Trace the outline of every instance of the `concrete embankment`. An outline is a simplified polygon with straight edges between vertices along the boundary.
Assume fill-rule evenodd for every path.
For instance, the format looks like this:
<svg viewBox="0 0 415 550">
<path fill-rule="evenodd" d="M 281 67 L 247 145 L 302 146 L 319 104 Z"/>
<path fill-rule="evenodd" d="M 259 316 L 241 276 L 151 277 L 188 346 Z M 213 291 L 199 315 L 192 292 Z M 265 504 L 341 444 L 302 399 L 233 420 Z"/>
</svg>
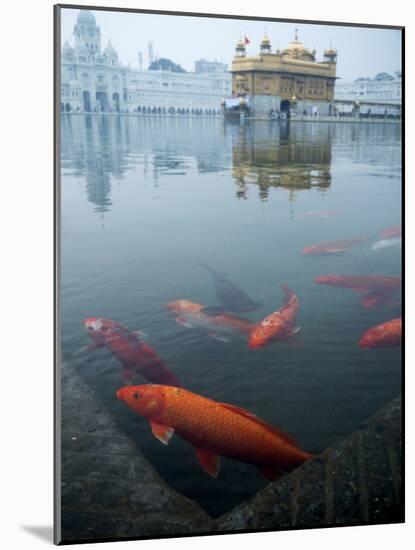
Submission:
<svg viewBox="0 0 415 550">
<path fill-rule="evenodd" d="M 62 527 L 60 541 L 65 542 L 142 537 L 155 537 L 252 530 L 272 530 L 333 525 L 398 522 L 403 521 L 401 465 L 401 400 L 397 399 L 387 404 L 366 422 L 363 426 L 340 443 L 274 483 L 270 483 L 254 497 L 218 519 L 213 520 L 194 502 L 179 494 L 167 486 L 130 438 L 122 432 L 111 415 L 73 367 L 65 366 L 62 370 L 62 432 L 61 443 L 62 481 L 61 485 L 62 503 L 61 509 Z"/>
<path fill-rule="evenodd" d="M 96 398 L 93 390 L 81 378 L 74 368 L 63 366 L 62 371 L 62 422 L 61 451 L 62 474 L 61 493 L 61 541 L 66 542 L 135 537 L 152 537 L 205 532 L 210 528 L 210 518 L 197 504 L 174 491 L 166 485 L 132 440 L 122 432 L 103 404 Z"/>
</svg>

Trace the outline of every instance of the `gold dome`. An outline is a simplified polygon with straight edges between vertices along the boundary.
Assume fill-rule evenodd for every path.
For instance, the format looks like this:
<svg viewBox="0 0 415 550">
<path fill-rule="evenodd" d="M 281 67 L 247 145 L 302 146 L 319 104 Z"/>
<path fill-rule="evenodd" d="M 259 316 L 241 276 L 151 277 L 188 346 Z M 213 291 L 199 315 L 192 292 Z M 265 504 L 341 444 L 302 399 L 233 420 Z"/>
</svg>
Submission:
<svg viewBox="0 0 415 550">
<path fill-rule="evenodd" d="M 298 40 L 298 35 L 296 30 L 294 39 L 288 46 L 288 47 L 283 50 L 282 55 L 286 55 L 291 57 L 298 58 L 306 60 L 314 60 L 315 58 L 314 53 L 306 48 L 302 42 Z"/>
<path fill-rule="evenodd" d="M 283 50 L 283 54 L 284 53 L 291 55 L 303 53 L 307 53 L 311 55 L 312 55 L 311 51 L 310 51 L 306 48 L 302 42 L 298 41 L 292 41 L 288 46 L 288 47 Z"/>
<path fill-rule="evenodd" d="M 270 40 L 266 33 L 261 42 L 262 45 L 270 45 Z"/>
</svg>

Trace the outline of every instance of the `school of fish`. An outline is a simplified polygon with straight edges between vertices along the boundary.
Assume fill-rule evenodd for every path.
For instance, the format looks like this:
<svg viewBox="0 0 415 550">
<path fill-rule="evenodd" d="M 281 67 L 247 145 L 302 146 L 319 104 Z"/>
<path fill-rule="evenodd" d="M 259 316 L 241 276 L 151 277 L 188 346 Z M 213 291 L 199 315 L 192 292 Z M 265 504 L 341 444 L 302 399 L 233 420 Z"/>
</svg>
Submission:
<svg viewBox="0 0 415 550">
<path fill-rule="evenodd" d="M 148 419 L 153 435 L 167 446 L 174 433 L 193 445 L 197 459 L 204 471 L 214 478 L 218 477 L 221 457 L 255 465 L 266 479 L 274 480 L 312 458 L 312 454 L 302 450 L 292 437 L 239 406 L 218 402 L 183 388 L 178 378 L 164 363 L 153 348 L 146 342 L 142 333 L 128 329 L 118 322 L 98 317 L 88 317 L 83 323 L 92 343 L 81 350 L 105 348 L 118 360 L 121 368 L 121 377 L 125 385 L 116 392 L 116 396 L 136 414 Z M 235 337 L 245 338 L 248 348 L 253 350 L 291 340 L 299 331 L 296 321 L 299 308 L 299 300 L 295 292 L 285 284 L 280 285 L 284 296 L 282 306 L 256 322 L 234 314 L 252 312 L 263 307 L 224 274 L 201 262 L 200 266 L 209 272 L 212 276 L 219 305 L 206 306 L 188 299 L 179 299 L 168 302 L 165 307 L 182 328 L 198 330 L 215 339 L 226 342 Z M 327 274 L 315 276 L 315 283 L 362 293 L 361 304 L 365 310 L 396 303 L 397 296 L 401 288 L 401 278 L 396 276 Z M 368 350 L 400 346 L 402 338 L 402 319 L 396 318 L 367 329 L 359 338 L 358 347 Z M 305 255 L 333 255 L 346 252 L 351 248 L 368 241 L 367 235 L 351 239 L 330 241 L 307 246 L 301 251 Z M 401 238 L 401 226 L 394 226 L 381 231 L 379 240 L 372 245 L 371 250 L 379 250 L 399 245 Z M 338 211 L 304 212 L 301 217 L 334 217 Z M 142 385 L 131 385 L 140 376 L 151 383 Z"/>
</svg>

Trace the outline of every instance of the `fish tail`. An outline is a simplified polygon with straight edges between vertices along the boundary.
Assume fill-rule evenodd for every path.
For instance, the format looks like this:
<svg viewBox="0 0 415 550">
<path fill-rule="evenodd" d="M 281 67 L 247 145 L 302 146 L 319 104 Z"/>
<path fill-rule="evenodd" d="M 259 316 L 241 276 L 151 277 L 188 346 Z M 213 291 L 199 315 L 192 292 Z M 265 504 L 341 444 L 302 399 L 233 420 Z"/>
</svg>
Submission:
<svg viewBox="0 0 415 550">
<path fill-rule="evenodd" d="M 215 274 L 217 273 L 210 267 L 204 263 L 202 262 L 197 262 L 197 266 L 198 265 L 203 268 L 209 271 L 210 273 Z"/>
<path fill-rule="evenodd" d="M 285 299 L 285 303 L 288 303 L 291 299 L 293 297 L 294 293 L 286 284 L 281 284 L 281 288 L 284 294 Z"/>
<path fill-rule="evenodd" d="M 197 262 L 197 264 L 207 270 L 215 277 L 226 277 L 226 273 L 224 272 L 219 272 L 215 270 L 206 264 L 202 262 Z"/>
</svg>

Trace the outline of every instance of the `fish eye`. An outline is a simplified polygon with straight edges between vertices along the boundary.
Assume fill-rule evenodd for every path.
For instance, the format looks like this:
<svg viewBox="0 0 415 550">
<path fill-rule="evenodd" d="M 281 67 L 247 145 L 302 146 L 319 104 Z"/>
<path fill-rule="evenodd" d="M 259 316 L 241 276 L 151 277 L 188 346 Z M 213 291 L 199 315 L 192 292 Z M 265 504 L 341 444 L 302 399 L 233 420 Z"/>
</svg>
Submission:
<svg viewBox="0 0 415 550">
<path fill-rule="evenodd" d="M 92 329 L 94 328 L 90 325 L 86 327 L 88 328 L 87 329 L 90 331 L 94 330 Z"/>
<path fill-rule="evenodd" d="M 133 395 L 134 398 L 138 398 L 141 397 L 141 393 L 137 392 L 136 391 Z"/>
</svg>

